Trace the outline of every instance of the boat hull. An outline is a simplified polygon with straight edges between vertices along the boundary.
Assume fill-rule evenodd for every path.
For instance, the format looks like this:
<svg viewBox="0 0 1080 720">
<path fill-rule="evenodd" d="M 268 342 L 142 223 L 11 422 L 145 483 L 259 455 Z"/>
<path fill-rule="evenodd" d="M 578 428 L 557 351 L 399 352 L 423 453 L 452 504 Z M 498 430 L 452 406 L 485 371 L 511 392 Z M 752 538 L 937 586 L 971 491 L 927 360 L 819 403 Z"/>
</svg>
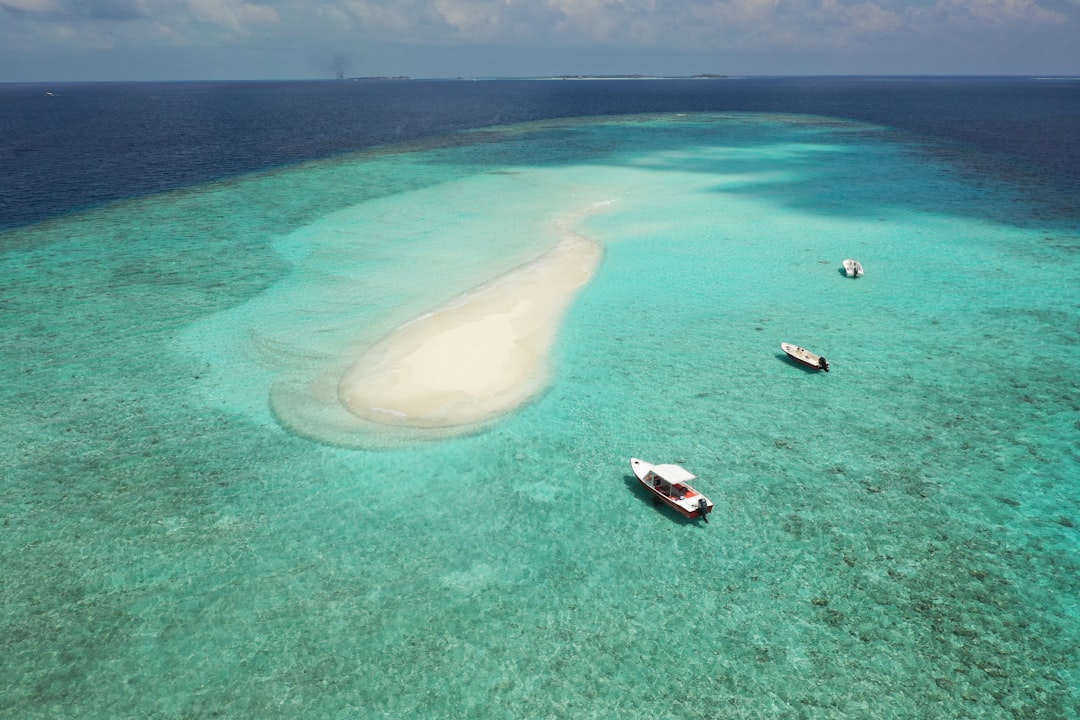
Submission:
<svg viewBox="0 0 1080 720">
<path fill-rule="evenodd" d="M 825 359 L 801 347 L 788 343 L 781 343 L 781 348 L 789 358 L 806 367 L 817 370 L 829 371 L 829 365 Z"/>
<path fill-rule="evenodd" d="M 692 510 L 688 510 L 678 503 L 673 501 L 668 497 L 656 491 L 641 479 L 638 480 L 644 488 L 649 491 L 650 495 L 657 501 L 677 512 L 688 519 L 693 519 L 704 518 L 700 509 L 696 508 Z M 705 514 L 711 513 L 713 509 L 714 505 L 708 505 Z"/>
<path fill-rule="evenodd" d="M 851 259 L 847 259 L 843 261 L 843 265 L 845 272 L 848 277 L 861 277 L 863 274 L 863 268 L 858 261 Z"/>
<path fill-rule="evenodd" d="M 681 498 L 673 498 L 662 491 L 648 480 L 649 476 L 655 465 L 631 457 L 631 466 L 641 486 L 647 491 L 654 501 L 667 506 L 689 520 L 701 518 L 707 520 L 705 516 L 713 511 L 714 505 L 710 500 L 689 485 L 681 483 L 688 492 Z M 703 499 L 705 503 L 704 511 L 699 503 Z"/>
</svg>

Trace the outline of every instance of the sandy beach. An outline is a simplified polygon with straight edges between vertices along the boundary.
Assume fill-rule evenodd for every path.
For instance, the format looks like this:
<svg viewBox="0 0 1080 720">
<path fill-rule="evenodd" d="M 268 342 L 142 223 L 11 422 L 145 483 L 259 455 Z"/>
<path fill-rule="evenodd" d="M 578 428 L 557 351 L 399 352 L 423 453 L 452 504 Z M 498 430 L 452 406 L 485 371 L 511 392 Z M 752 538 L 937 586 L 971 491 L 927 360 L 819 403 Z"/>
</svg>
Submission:
<svg viewBox="0 0 1080 720">
<path fill-rule="evenodd" d="M 562 319 L 579 289 L 590 280 L 603 254 L 600 245 L 561 226 L 560 243 L 546 254 L 401 327 L 367 350 L 342 376 L 338 389 L 341 402 L 356 416 L 381 424 L 427 428 L 450 427 L 481 422 L 516 408 L 544 388 L 550 373 L 549 353 Z"/>
</svg>

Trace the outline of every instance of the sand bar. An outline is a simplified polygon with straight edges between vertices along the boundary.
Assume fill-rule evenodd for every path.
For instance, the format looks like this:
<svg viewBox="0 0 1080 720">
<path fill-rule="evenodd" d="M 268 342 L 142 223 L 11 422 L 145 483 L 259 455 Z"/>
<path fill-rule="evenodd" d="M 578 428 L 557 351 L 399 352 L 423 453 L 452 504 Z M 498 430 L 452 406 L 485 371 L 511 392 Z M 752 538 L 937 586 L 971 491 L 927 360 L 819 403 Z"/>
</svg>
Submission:
<svg viewBox="0 0 1080 720">
<path fill-rule="evenodd" d="M 550 351 L 563 317 L 579 289 L 590 280 L 603 254 L 600 245 L 562 227 L 560 243 L 546 254 L 397 329 L 363 353 L 342 376 L 338 388 L 339 399 L 352 414 L 380 424 L 431 428 L 475 424 L 515 409 L 544 388 L 550 373 Z"/>
</svg>

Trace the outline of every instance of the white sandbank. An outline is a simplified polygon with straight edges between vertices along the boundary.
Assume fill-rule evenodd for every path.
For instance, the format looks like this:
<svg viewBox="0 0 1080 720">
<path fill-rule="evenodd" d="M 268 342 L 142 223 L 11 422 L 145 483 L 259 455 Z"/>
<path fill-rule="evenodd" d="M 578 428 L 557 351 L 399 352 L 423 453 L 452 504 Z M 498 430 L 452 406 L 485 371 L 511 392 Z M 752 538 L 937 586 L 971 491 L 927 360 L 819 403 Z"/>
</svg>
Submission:
<svg viewBox="0 0 1080 720">
<path fill-rule="evenodd" d="M 428 428 L 449 427 L 479 423 L 517 408 L 545 387 L 549 372 L 549 354 L 563 317 L 579 289 L 590 280 L 602 257 L 601 246 L 561 226 L 561 242 L 546 254 L 397 329 L 364 352 L 342 376 L 337 390 L 340 400 L 354 415 L 379 424 Z"/>
</svg>

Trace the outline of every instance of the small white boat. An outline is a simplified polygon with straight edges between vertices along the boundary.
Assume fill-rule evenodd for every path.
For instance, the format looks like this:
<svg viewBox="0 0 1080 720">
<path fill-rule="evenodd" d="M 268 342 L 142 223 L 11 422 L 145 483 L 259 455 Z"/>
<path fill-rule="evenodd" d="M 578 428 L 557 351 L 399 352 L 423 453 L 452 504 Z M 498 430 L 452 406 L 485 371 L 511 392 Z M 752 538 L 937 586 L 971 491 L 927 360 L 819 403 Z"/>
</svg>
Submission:
<svg viewBox="0 0 1080 720">
<path fill-rule="evenodd" d="M 830 369 L 828 361 L 822 356 L 817 355 L 801 347 L 785 342 L 781 344 L 782 350 L 790 357 L 797 362 L 805 366 L 815 369 L 823 370 L 828 373 Z"/>
<path fill-rule="evenodd" d="M 715 504 L 688 484 L 695 476 L 680 466 L 672 464 L 663 464 L 655 465 L 636 458 L 630 458 L 631 470 L 653 498 L 654 503 L 661 503 L 675 510 L 685 517 L 691 519 L 700 518 L 708 522 L 708 513 L 712 512 Z"/>
<path fill-rule="evenodd" d="M 851 259 L 846 259 L 842 262 L 846 275 L 849 277 L 861 277 L 864 273 L 863 267 L 857 260 Z"/>
</svg>

